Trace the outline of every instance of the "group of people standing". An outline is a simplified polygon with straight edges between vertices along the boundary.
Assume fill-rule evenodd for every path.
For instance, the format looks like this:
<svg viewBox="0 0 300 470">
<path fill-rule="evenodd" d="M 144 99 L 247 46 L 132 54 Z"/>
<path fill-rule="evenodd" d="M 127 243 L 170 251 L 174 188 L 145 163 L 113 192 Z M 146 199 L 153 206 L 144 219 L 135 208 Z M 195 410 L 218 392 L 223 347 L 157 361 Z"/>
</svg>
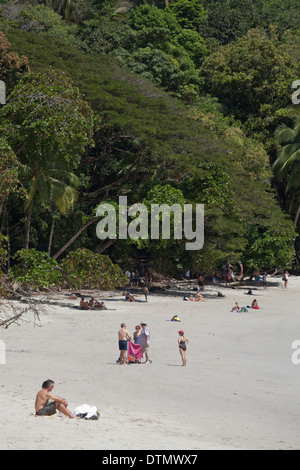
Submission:
<svg viewBox="0 0 300 470">
<path fill-rule="evenodd" d="M 145 354 L 145 362 L 142 364 L 148 364 L 151 362 L 149 358 L 150 340 L 150 330 L 148 327 L 146 322 L 142 322 L 141 324 L 136 326 L 133 334 L 133 339 L 131 336 L 127 329 L 126 323 L 122 323 L 120 329 L 118 333 L 119 349 L 120 353 L 120 365 L 127 365 L 128 359 L 128 342 L 132 341 L 132 338 L 134 344 L 140 346 L 142 354 Z M 139 357 L 137 361 L 139 363 L 141 363 L 141 358 Z"/>
<path fill-rule="evenodd" d="M 139 271 L 136 269 L 135 271 L 131 272 L 128 270 L 125 272 L 125 274 L 128 278 L 128 285 L 133 286 L 139 286 L 140 279 L 141 279 Z"/>
<path fill-rule="evenodd" d="M 145 322 L 143 322 L 136 326 L 132 338 L 129 332 L 125 323 L 122 323 L 120 329 L 118 333 L 118 337 L 120 356 L 117 362 L 118 362 L 122 365 L 127 365 L 129 361 L 128 360 L 128 346 L 129 342 L 133 342 L 133 344 L 138 346 L 141 348 L 141 352 L 145 355 L 145 362 L 142 364 L 149 364 L 152 362 L 149 357 L 150 339 L 150 332 L 149 328 Z M 185 336 L 184 331 L 180 330 L 178 333 L 179 334 L 178 343 L 179 350 L 182 361 L 182 366 L 186 366 L 187 361 L 186 357 L 187 343 L 190 341 Z M 141 356 L 137 356 L 137 363 L 141 363 Z"/>
</svg>

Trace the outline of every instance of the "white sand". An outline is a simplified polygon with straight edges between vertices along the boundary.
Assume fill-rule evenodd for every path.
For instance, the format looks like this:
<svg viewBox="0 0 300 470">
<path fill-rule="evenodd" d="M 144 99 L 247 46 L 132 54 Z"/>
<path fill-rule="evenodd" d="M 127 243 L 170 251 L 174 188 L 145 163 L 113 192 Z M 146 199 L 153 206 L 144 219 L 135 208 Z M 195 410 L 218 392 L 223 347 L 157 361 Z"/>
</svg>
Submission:
<svg viewBox="0 0 300 470">
<path fill-rule="evenodd" d="M 299 414 L 299 382 L 300 367 L 292 364 L 292 343 L 300 337 L 299 321 L 300 279 L 291 278 L 288 291 L 278 287 L 265 292 L 261 289 L 255 293 L 262 308 L 245 314 L 229 313 L 236 299 L 244 306 L 254 299 L 245 295 L 244 291 L 223 290 L 227 297 L 223 299 L 210 299 L 205 303 L 183 302 L 182 297 L 150 296 L 148 303 L 127 304 L 120 295 L 105 302 L 111 310 L 103 312 L 84 312 L 70 308 L 78 302 L 60 298 L 68 307 L 57 305 L 47 306 L 47 314 L 41 317 L 40 327 L 25 323 L 20 326 L 14 325 L 7 330 L 0 330 L 0 340 L 5 342 L 7 352 L 6 365 L 0 365 L 0 449 L 78 449 L 131 450 L 256 449 L 298 449 L 300 441 Z M 33 416 L 35 395 L 45 379 L 52 379 L 57 383 L 53 392 L 68 399 L 70 410 L 85 403 L 97 406 L 102 414 L 99 421 L 69 420 L 65 418 L 38 418 Z M 118 356 L 117 333 L 121 322 L 126 322 L 131 333 L 141 320 L 147 321 L 151 330 L 151 365 L 131 365 L 123 368 L 115 363 Z M 187 353 L 188 363 L 186 368 L 182 367 L 177 345 L 178 329 L 183 329 L 190 340 Z M 180 317 L 181 323 L 168 322 L 176 313 Z M 207 289 L 206 294 L 216 294 L 217 289 Z"/>
</svg>

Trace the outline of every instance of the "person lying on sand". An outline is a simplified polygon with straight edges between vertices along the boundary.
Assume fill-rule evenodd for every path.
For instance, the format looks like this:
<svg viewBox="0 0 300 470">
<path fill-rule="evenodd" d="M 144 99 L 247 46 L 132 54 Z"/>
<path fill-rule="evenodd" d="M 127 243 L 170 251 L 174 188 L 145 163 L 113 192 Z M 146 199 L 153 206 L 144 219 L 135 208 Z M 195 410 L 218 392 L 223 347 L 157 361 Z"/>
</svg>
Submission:
<svg viewBox="0 0 300 470">
<path fill-rule="evenodd" d="M 70 419 L 74 419 L 73 414 L 67 409 L 68 405 L 67 401 L 64 399 L 56 396 L 51 393 L 54 387 L 54 382 L 51 380 L 46 380 L 42 386 L 42 390 L 37 393 L 35 404 L 36 416 L 52 416 L 56 414 L 56 410 L 61 412 Z"/>
<path fill-rule="evenodd" d="M 107 307 L 105 305 L 103 301 L 102 302 L 96 301 L 95 305 L 94 306 L 94 310 L 107 310 Z"/>
<path fill-rule="evenodd" d="M 200 293 L 199 291 L 198 293 L 196 293 L 195 297 L 195 301 L 200 301 L 205 302 L 205 299 L 204 298 Z"/>
<path fill-rule="evenodd" d="M 192 301 L 198 302 L 200 301 L 204 302 L 205 300 L 203 296 L 199 293 L 197 293 L 194 298 L 193 295 L 190 295 L 189 300 Z"/>
<path fill-rule="evenodd" d="M 232 308 L 231 312 L 237 311 L 235 312 L 241 312 L 242 310 L 239 304 L 237 303 L 239 302 L 236 302 L 234 307 Z"/>
</svg>

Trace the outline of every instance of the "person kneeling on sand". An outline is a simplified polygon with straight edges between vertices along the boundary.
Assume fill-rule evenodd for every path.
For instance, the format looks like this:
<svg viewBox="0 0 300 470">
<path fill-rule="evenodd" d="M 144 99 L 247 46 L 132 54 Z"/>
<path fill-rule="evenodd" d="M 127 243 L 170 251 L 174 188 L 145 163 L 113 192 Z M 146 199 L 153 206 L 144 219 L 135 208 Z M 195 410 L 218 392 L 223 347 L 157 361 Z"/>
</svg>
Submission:
<svg viewBox="0 0 300 470">
<path fill-rule="evenodd" d="M 68 405 L 67 401 L 64 399 L 56 396 L 51 393 L 54 387 L 54 382 L 51 380 L 46 380 L 42 386 L 42 390 L 37 393 L 35 404 L 36 416 L 52 416 L 56 414 L 56 410 L 61 412 L 70 419 L 74 418 L 73 414 L 67 409 Z"/>
</svg>

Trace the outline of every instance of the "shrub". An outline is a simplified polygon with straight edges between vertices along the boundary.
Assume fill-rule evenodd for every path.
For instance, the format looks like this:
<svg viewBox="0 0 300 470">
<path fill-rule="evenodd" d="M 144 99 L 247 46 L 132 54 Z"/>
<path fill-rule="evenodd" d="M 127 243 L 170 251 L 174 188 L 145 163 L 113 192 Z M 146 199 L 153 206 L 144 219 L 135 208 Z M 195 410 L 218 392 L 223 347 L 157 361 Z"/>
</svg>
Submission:
<svg viewBox="0 0 300 470">
<path fill-rule="evenodd" d="M 61 271 L 57 262 L 51 258 L 48 257 L 47 253 L 38 251 L 34 249 L 22 249 L 15 254 L 14 259 L 17 263 L 10 269 L 10 275 L 15 282 L 20 282 L 23 286 L 30 287 L 34 289 L 40 289 L 44 287 L 49 287 L 53 284 L 58 285 L 62 282 L 62 276 Z"/>
<path fill-rule="evenodd" d="M 67 283 L 68 288 L 74 289 L 78 289 L 82 288 L 87 289 L 103 289 L 107 290 L 125 286 L 127 282 L 127 278 L 118 266 L 113 264 L 109 256 L 97 254 L 87 249 L 79 249 L 70 253 L 61 263 L 61 267 L 65 282 Z"/>
</svg>

